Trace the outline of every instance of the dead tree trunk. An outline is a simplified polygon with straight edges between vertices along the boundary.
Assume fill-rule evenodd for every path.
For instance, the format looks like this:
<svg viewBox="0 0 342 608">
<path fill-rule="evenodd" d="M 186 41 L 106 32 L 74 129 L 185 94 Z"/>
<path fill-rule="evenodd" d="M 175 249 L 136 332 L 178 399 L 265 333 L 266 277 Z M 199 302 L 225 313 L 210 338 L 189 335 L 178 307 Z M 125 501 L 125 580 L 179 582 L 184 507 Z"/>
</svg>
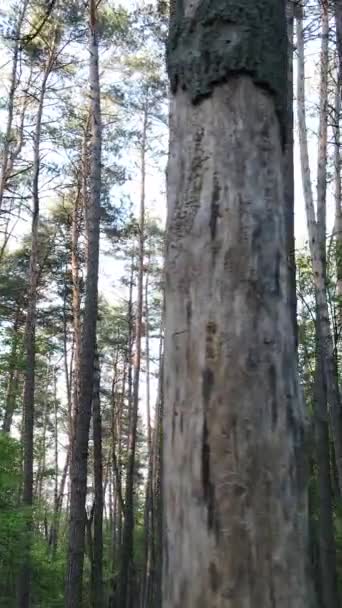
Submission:
<svg viewBox="0 0 342 608">
<path fill-rule="evenodd" d="M 165 388 L 165 408 L 163 446 L 163 503 L 165 514 L 163 608 L 175 608 L 248 606 L 306 608 L 311 602 L 307 570 L 307 511 L 304 442 L 305 425 L 296 365 L 293 322 L 289 302 L 289 282 L 284 185 L 284 143 L 287 121 L 286 101 L 287 55 L 285 4 L 282 0 L 258 0 L 226 3 L 185 0 L 172 6 L 168 62 L 172 93 L 170 150 L 168 170 L 168 213 L 166 261 Z"/>
</svg>

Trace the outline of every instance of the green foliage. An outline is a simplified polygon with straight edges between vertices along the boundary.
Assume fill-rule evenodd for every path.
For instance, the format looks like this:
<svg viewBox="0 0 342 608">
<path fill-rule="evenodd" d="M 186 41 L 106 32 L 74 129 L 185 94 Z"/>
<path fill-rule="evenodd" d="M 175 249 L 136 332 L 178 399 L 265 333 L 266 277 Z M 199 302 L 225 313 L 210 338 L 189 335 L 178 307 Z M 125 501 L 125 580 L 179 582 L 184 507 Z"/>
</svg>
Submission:
<svg viewBox="0 0 342 608">
<path fill-rule="evenodd" d="M 21 450 L 19 442 L 0 432 L 0 608 L 10 608 L 13 604 L 13 588 L 15 590 L 16 580 L 21 562 L 22 546 L 23 536 L 25 533 L 25 516 L 24 512 L 18 505 L 18 500 L 21 475 Z"/>
<path fill-rule="evenodd" d="M 47 545 L 46 540 L 38 535 L 35 535 L 34 543 L 31 554 L 32 558 L 33 574 L 32 578 L 33 594 L 33 604 L 35 608 L 63 608 L 64 602 L 63 592 L 64 588 L 65 562 L 66 557 L 64 547 L 58 550 L 56 554 L 52 560 Z"/>
</svg>

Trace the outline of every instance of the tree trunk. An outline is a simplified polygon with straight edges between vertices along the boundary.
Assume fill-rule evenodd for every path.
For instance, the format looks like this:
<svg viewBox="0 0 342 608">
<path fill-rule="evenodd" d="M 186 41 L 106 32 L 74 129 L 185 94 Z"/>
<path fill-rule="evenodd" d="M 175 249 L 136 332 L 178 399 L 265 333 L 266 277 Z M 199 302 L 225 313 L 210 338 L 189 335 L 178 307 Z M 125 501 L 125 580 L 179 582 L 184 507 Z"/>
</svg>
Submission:
<svg viewBox="0 0 342 608">
<path fill-rule="evenodd" d="M 50 532 L 49 543 L 52 553 L 52 557 L 55 558 L 58 544 L 59 527 L 60 521 L 60 516 L 63 504 L 65 486 L 71 459 L 71 447 L 69 444 L 68 448 L 66 458 L 60 483 L 57 501 L 54 506 L 54 517 Z"/>
<path fill-rule="evenodd" d="M 2 431 L 6 433 L 10 433 L 12 424 L 13 416 L 15 410 L 18 388 L 18 363 L 17 359 L 18 355 L 18 346 L 20 322 L 22 314 L 21 307 L 18 305 L 13 325 L 13 334 L 11 352 L 9 358 L 9 374 L 6 393 L 5 410 L 2 426 Z"/>
<path fill-rule="evenodd" d="M 137 307 L 135 327 L 135 349 L 133 383 L 133 391 L 132 408 L 129 431 L 128 446 L 128 456 L 125 501 L 125 513 L 120 571 L 120 586 L 119 590 L 120 606 L 124 608 L 131 608 L 131 585 L 134 571 L 133 554 L 134 508 L 134 485 L 136 462 L 136 442 L 138 415 L 139 391 L 141 360 L 141 330 L 143 310 L 143 287 L 144 265 L 145 212 L 146 144 L 148 116 L 147 101 L 144 111 L 144 117 L 141 148 L 141 189 L 140 204 L 139 237 L 138 272 Z"/>
<path fill-rule="evenodd" d="M 334 0 L 335 10 L 336 33 L 337 48 L 339 63 L 339 69 L 342 70 L 342 0 Z M 340 81 L 340 85 L 342 84 Z"/>
<path fill-rule="evenodd" d="M 162 319 L 159 353 L 159 383 L 155 414 L 154 442 L 153 455 L 154 459 L 153 466 L 153 484 L 154 534 L 154 549 L 152 555 L 152 570 L 153 574 L 152 603 L 153 608 L 161 608 L 162 604 L 162 592 L 163 538 L 163 511 L 162 488 L 162 462 L 163 440 L 163 413 L 164 409 L 163 376 L 164 365 L 163 360 L 163 321 Z"/>
<path fill-rule="evenodd" d="M 44 496 L 43 488 L 46 469 L 46 438 L 47 434 L 48 414 L 48 403 L 46 399 L 43 405 L 43 410 L 42 414 L 43 422 L 42 436 L 39 448 L 39 454 L 37 470 L 36 477 L 36 482 L 35 499 L 41 507 Z M 49 383 L 50 377 L 50 362 L 47 367 L 46 374 L 46 389 Z"/>
<path fill-rule="evenodd" d="M 295 349 L 298 345 L 297 326 L 297 304 L 296 281 L 295 239 L 294 238 L 294 164 L 293 160 L 294 138 L 293 91 L 293 49 L 294 27 L 294 9 L 293 0 L 287 0 L 287 22 L 288 44 L 288 78 L 287 101 L 287 127 L 285 151 L 285 174 L 284 178 L 285 186 L 286 222 L 289 275 L 289 304 L 291 309 L 294 328 L 295 342 Z"/>
<path fill-rule="evenodd" d="M 163 465 L 163 503 L 165 510 L 163 608 L 223 607 L 306 608 L 311 602 L 307 569 L 307 469 L 304 459 L 304 414 L 299 391 L 294 344 L 294 330 L 289 301 L 283 143 L 287 119 L 286 107 L 281 106 L 287 94 L 281 88 L 287 80 L 286 20 L 283 0 L 201 3 L 185 0 L 172 15 L 168 58 L 172 90 L 170 151 L 168 171 L 168 214 L 166 268 L 165 403 Z"/>
<path fill-rule="evenodd" d="M 122 516 L 124 512 L 124 505 L 122 487 L 122 473 L 121 469 L 122 449 L 122 429 L 123 411 L 125 398 L 127 366 L 126 360 L 123 361 L 123 374 L 122 381 L 121 398 L 118 398 L 115 393 L 115 388 L 118 381 L 118 352 L 114 364 L 112 387 L 112 463 L 114 503 L 113 525 L 112 548 L 112 590 L 110 608 L 116 606 L 117 582 L 117 565 L 118 549 L 121 545 Z M 130 336 L 127 350 L 130 352 Z"/>
<path fill-rule="evenodd" d="M 321 255 L 322 264 L 325 272 L 326 268 L 326 201 L 327 179 L 327 146 L 328 124 L 328 83 L 329 61 L 329 0 L 322 0 L 321 5 L 321 51 L 320 64 L 321 68 L 320 87 L 319 129 L 318 150 L 317 183 L 317 225 Z"/>
<path fill-rule="evenodd" d="M 154 549 L 153 502 L 153 454 L 150 397 L 150 355 L 149 332 L 149 282 L 148 280 L 149 276 L 147 271 L 145 283 L 145 331 L 146 385 L 147 433 L 148 461 L 148 468 L 145 495 L 144 516 L 144 568 L 142 581 L 141 604 L 141 608 L 149 608 L 151 605 L 151 592 L 153 572 L 152 570 L 155 559 L 153 555 Z M 150 259 L 146 267 L 149 268 Z"/>
<path fill-rule="evenodd" d="M 72 285 L 72 310 L 73 320 L 74 342 L 73 372 L 72 385 L 72 413 L 71 417 L 72 433 L 72 441 L 74 441 L 76 429 L 75 427 L 78 414 L 79 402 L 80 378 L 81 337 L 81 307 L 79 255 L 79 243 L 81 215 L 80 206 L 80 186 L 78 183 L 74 202 L 72 214 L 71 243 L 71 263 Z"/>
<path fill-rule="evenodd" d="M 21 49 L 21 45 L 20 43 L 23 24 L 28 4 L 28 0 L 23 0 L 20 7 L 17 22 L 14 33 L 14 44 L 11 75 L 10 82 L 10 87 L 8 95 L 8 111 L 6 129 L 4 140 L 4 144 L 2 152 L 1 172 L 0 185 L 0 210 L 2 209 L 5 190 L 9 175 L 10 154 L 13 143 L 13 135 L 12 131 L 13 127 L 13 121 L 15 106 L 15 96 L 18 85 L 18 76 L 17 72 Z"/>
<path fill-rule="evenodd" d="M 318 225 L 316 221 L 310 172 L 306 124 L 305 93 L 305 63 L 302 7 L 298 8 L 299 14 L 297 21 L 298 75 L 297 102 L 300 150 L 303 188 L 305 202 L 312 266 L 316 292 L 318 318 L 320 326 L 321 345 L 327 386 L 328 400 L 330 408 L 331 425 L 333 434 L 339 482 L 339 492 L 342 488 L 342 426 L 341 403 L 337 373 L 333 339 L 330 323 L 327 296 L 324 259 L 326 255 L 322 250 L 320 237 L 323 233 L 324 227 Z M 319 205 L 323 201 L 317 201 Z"/>
<path fill-rule="evenodd" d="M 67 577 L 66 575 L 65 608 L 80 608 L 82 603 L 82 586 L 85 540 L 85 506 L 87 487 L 87 477 L 88 445 L 93 393 L 93 376 L 95 351 L 98 296 L 99 237 L 100 219 L 101 179 L 101 118 L 98 49 L 98 32 L 95 0 L 91 0 L 89 24 L 90 52 L 89 75 L 90 84 L 91 128 L 90 157 L 91 156 L 89 197 L 86 216 L 87 252 L 87 272 L 80 366 L 80 383 L 79 410 L 76 423 L 74 449 L 71 465 L 71 486 Z"/>
<path fill-rule="evenodd" d="M 320 510 L 319 515 L 319 547 L 321 584 L 324 608 L 340 608 L 337 583 L 335 534 L 334 530 L 332 496 L 331 482 L 329 432 L 327 405 L 327 394 L 318 335 L 317 335 L 314 410 L 314 414 L 316 437 L 316 460 L 318 469 Z M 316 323 L 317 327 L 317 334 L 319 330 L 319 323 Z"/>
<path fill-rule="evenodd" d="M 102 425 L 100 399 L 100 367 L 98 353 L 95 358 L 93 396 L 93 433 L 94 455 L 94 484 L 95 488 L 94 509 L 94 532 L 93 553 L 92 576 L 92 602 L 93 608 L 104 608 L 103 587 L 103 506 L 104 502 L 103 495 L 103 476 L 102 453 Z"/>
<path fill-rule="evenodd" d="M 336 280 L 337 312 L 336 318 L 337 326 L 337 340 L 339 339 L 342 329 L 342 214 L 341 166 L 341 138 L 340 131 L 341 109 L 341 91 L 342 69 L 338 68 L 335 96 L 334 136 L 334 167 L 335 189 L 335 223 L 334 228 L 336 252 Z"/>
<path fill-rule="evenodd" d="M 47 63 L 40 90 L 33 146 L 34 155 L 32 189 L 33 194 L 32 203 L 31 250 L 30 256 L 28 286 L 28 300 L 24 339 L 25 364 L 23 406 L 23 461 L 23 504 L 27 510 L 27 533 L 24 550 L 24 556 L 18 582 L 18 608 L 30 608 L 30 590 L 31 568 L 30 550 L 31 544 L 33 491 L 33 443 L 34 421 L 35 371 L 36 347 L 35 341 L 36 331 L 36 320 L 37 292 L 39 276 L 38 235 L 40 218 L 39 183 L 40 166 L 41 162 L 40 152 L 41 127 L 47 82 L 55 60 L 55 50 L 53 46 Z"/>
</svg>

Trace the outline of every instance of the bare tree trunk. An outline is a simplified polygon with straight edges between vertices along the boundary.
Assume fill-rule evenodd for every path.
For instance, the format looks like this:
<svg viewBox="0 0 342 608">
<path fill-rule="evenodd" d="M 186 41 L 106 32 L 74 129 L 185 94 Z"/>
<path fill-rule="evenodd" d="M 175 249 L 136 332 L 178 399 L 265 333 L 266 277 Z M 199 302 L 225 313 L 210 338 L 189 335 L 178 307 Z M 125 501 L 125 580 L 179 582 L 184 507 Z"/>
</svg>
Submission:
<svg viewBox="0 0 342 608">
<path fill-rule="evenodd" d="M 317 183 L 317 225 L 319 240 L 319 244 L 321 251 L 321 258 L 324 272 L 326 268 L 326 200 L 327 178 L 327 146 L 328 124 L 328 83 L 329 61 L 329 0 L 322 0 L 321 5 L 321 52 L 320 63 L 321 67 L 320 90 L 319 127 L 318 152 Z M 326 283 L 326 277 L 324 279 Z"/>
<path fill-rule="evenodd" d="M 20 58 L 21 46 L 20 42 L 21 38 L 22 28 L 28 4 L 28 0 L 23 0 L 19 9 L 18 18 L 14 34 L 14 45 L 10 86 L 8 97 L 8 110 L 6 130 L 4 140 L 4 144 L 2 152 L 1 174 L 0 183 L 0 211 L 2 208 L 4 195 L 9 174 L 10 154 L 14 142 L 12 133 L 15 104 L 15 96 L 18 85 L 18 73 L 17 75 L 19 56 Z"/>
<path fill-rule="evenodd" d="M 87 485 L 88 444 L 93 392 L 93 377 L 96 337 L 98 294 L 98 281 L 101 191 L 101 119 L 98 44 L 98 30 L 95 0 L 90 0 L 89 27 L 89 39 L 90 61 L 89 65 L 91 124 L 90 158 L 91 156 L 89 201 L 87 206 L 86 219 L 87 247 L 87 276 L 81 349 L 79 410 L 76 423 L 74 450 L 71 465 L 71 482 L 70 515 L 68 550 L 68 561 L 65 594 L 65 608 L 82 608 L 82 586 L 85 540 L 85 508 Z"/>
<path fill-rule="evenodd" d="M 294 142 L 293 90 L 293 49 L 294 27 L 294 9 L 293 0 L 287 0 L 287 22 L 288 44 L 288 79 L 287 102 L 287 127 L 285 151 L 285 178 L 286 222 L 288 255 L 289 277 L 289 304 L 291 308 L 294 328 L 295 342 L 296 349 L 298 344 L 297 329 L 297 304 L 296 281 L 295 239 L 294 238 L 294 164 L 293 160 Z"/>
<path fill-rule="evenodd" d="M 297 106 L 298 112 L 299 138 L 304 198 L 305 202 L 313 273 L 316 291 L 318 317 L 320 328 L 321 345 L 327 386 L 328 400 L 330 408 L 331 425 L 333 434 L 339 482 L 339 492 L 342 488 L 342 427 L 341 404 L 337 373 L 333 339 L 330 323 L 327 296 L 324 257 L 325 259 L 325 254 L 322 250 L 320 238 L 326 230 L 316 222 L 309 162 L 306 122 L 305 95 L 305 66 L 304 43 L 302 9 L 297 9 L 300 13 L 297 19 L 298 74 Z M 322 215 L 322 205 L 325 201 L 317 200 L 318 208 Z M 321 185 L 317 190 L 317 195 L 322 196 Z"/>
<path fill-rule="evenodd" d="M 48 414 L 48 405 L 46 400 L 43 406 L 43 424 L 41 445 L 39 447 L 39 455 L 37 471 L 36 478 L 36 486 L 35 497 L 39 505 L 43 501 L 43 490 L 44 480 L 46 469 L 46 438 L 47 434 Z M 46 388 L 49 382 L 50 368 L 48 363 L 47 371 L 46 384 Z"/>
<path fill-rule="evenodd" d="M 2 431 L 6 433 L 10 433 L 12 424 L 13 416 L 15 410 L 18 388 L 18 363 L 17 359 L 18 355 L 18 348 L 19 330 L 21 322 L 22 311 L 20 305 L 17 308 L 13 325 L 13 332 L 12 345 L 9 360 L 9 374 L 6 393 L 5 411 L 2 426 Z"/>
<path fill-rule="evenodd" d="M 153 503 L 153 453 L 150 396 L 150 355 L 149 332 L 149 283 L 148 279 L 149 277 L 147 270 L 145 284 L 145 329 L 146 384 L 147 429 L 148 465 L 148 469 L 145 494 L 144 519 L 144 569 L 142 581 L 141 604 L 142 608 L 148 608 L 151 604 L 151 578 L 153 574 L 152 570 L 154 562 L 154 558 L 153 554 L 154 548 Z M 150 259 L 146 267 L 149 268 Z"/>
<path fill-rule="evenodd" d="M 341 165 L 341 138 L 340 131 L 341 109 L 341 87 L 342 71 L 338 67 L 335 97 L 334 137 L 334 160 L 335 194 L 335 226 L 334 226 L 336 250 L 336 269 L 337 279 L 336 283 L 337 307 L 337 338 L 339 338 L 342 330 L 342 216 Z"/>
<path fill-rule="evenodd" d="M 121 544 L 122 516 L 124 512 L 124 506 L 122 484 L 122 472 L 121 468 L 122 452 L 122 421 L 126 387 L 127 363 L 125 359 L 123 363 L 124 367 L 123 370 L 121 394 L 121 399 L 117 398 L 115 392 L 116 385 L 118 382 L 118 352 L 114 365 L 114 369 L 112 385 L 112 463 L 114 503 L 113 525 L 112 548 L 112 592 L 110 600 L 110 608 L 116 606 L 117 586 L 117 575 L 116 573 L 119 551 Z M 127 350 L 130 354 L 130 336 L 128 336 L 129 342 Z M 132 287 L 130 287 L 130 292 L 132 291 Z"/>
<path fill-rule="evenodd" d="M 64 287 L 63 310 L 63 360 L 65 381 L 67 401 L 68 413 L 68 427 L 69 445 L 72 446 L 72 438 L 73 434 L 72 427 L 72 389 L 71 387 L 72 383 L 71 379 L 72 375 L 72 357 L 69 367 L 68 358 L 68 335 L 67 302 L 67 286 L 65 282 Z"/>
<path fill-rule="evenodd" d="M 131 608 L 131 586 L 134 574 L 133 551 L 134 509 L 134 486 L 136 451 L 136 442 L 138 415 L 140 372 L 141 364 L 141 330 L 143 310 L 144 243 L 145 233 L 145 198 L 146 160 L 146 144 L 148 117 L 147 101 L 144 111 L 144 117 L 141 147 L 141 186 L 139 232 L 139 238 L 137 307 L 135 329 L 135 348 L 133 390 L 132 412 L 130 423 L 128 445 L 128 457 L 125 502 L 125 514 L 120 571 L 120 583 L 119 596 L 121 608 Z"/>
<path fill-rule="evenodd" d="M 165 407 L 163 449 L 163 503 L 165 510 L 163 608 L 221 607 L 306 608 L 311 602 L 307 569 L 307 510 L 304 438 L 305 426 L 297 373 L 293 321 L 289 303 L 289 282 L 284 185 L 284 155 L 282 134 L 286 133 L 287 111 L 281 104 L 286 97 L 287 65 L 286 21 L 283 0 L 223 3 L 216 0 L 206 4 L 186 0 L 176 5 L 172 18 L 168 60 L 172 91 L 170 152 L 168 170 L 168 212 L 166 270 L 165 379 Z"/>
<path fill-rule="evenodd" d="M 324 608 L 339 608 L 340 604 L 337 584 L 336 553 L 332 498 L 329 439 L 329 431 L 327 407 L 327 393 L 318 335 L 319 323 L 317 323 L 316 363 L 314 408 L 314 414 L 316 437 L 316 460 L 318 469 L 320 510 L 319 515 L 319 547 L 321 583 Z"/>
<path fill-rule="evenodd" d="M 164 405 L 163 376 L 164 367 L 163 358 L 163 332 L 164 314 L 161 329 L 159 352 L 159 373 L 158 392 L 155 411 L 154 440 L 153 455 L 153 501 L 154 539 L 153 537 L 154 548 L 152 554 L 152 570 L 153 574 L 152 593 L 152 604 L 153 608 L 161 608 L 162 604 L 162 590 L 163 546 L 163 511 L 162 488 L 162 480 L 163 420 Z"/>
<path fill-rule="evenodd" d="M 51 527 L 49 541 L 49 545 L 52 551 L 52 557 L 55 558 L 58 544 L 58 540 L 60 519 L 61 512 L 63 503 L 66 481 L 70 464 L 71 456 L 71 446 L 69 445 L 67 450 L 66 459 L 63 470 L 62 476 L 60 482 L 58 496 L 55 505 L 54 518 L 53 523 Z"/>
<path fill-rule="evenodd" d="M 337 41 L 337 49 L 339 61 L 339 69 L 342 70 L 342 0 L 334 0 L 335 14 Z M 340 86 L 342 84 L 340 81 Z"/>
<path fill-rule="evenodd" d="M 72 304 L 74 343 L 75 348 L 74 352 L 73 367 L 72 390 L 72 413 L 71 417 L 72 425 L 72 436 L 74 440 L 76 430 L 75 426 L 78 414 L 79 402 L 80 380 L 81 335 L 81 304 L 80 283 L 79 252 L 80 220 L 81 220 L 80 201 L 80 187 L 78 183 L 72 214 L 71 245 L 71 263 L 72 285 Z"/>
<path fill-rule="evenodd" d="M 93 433 L 94 455 L 94 484 L 95 488 L 94 509 L 94 531 L 93 554 L 92 577 L 92 602 L 93 608 L 104 608 L 103 585 L 103 507 L 104 503 L 103 494 L 103 475 L 102 452 L 102 426 L 100 396 L 100 366 L 98 353 L 96 353 L 94 369 L 93 406 Z"/>
<path fill-rule="evenodd" d="M 53 44 L 46 67 L 41 86 L 37 113 L 33 147 L 34 160 L 33 167 L 32 194 L 33 192 L 32 205 L 31 249 L 29 269 L 28 288 L 28 300 L 24 340 L 25 363 L 23 409 L 23 421 L 24 471 L 23 504 L 27 509 L 27 532 L 26 545 L 24 549 L 24 557 L 18 582 L 18 608 L 30 608 L 30 592 L 31 564 L 30 553 L 32 525 L 33 483 L 33 441 L 34 419 L 35 372 L 36 346 L 35 342 L 36 330 L 37 291 L 39 276 L 38 236 L 40 217 L 39 182 L 40 166 L 41 162 L 40 153 L 40 146 L 42 119 L 47 84 L 55 59 L 55 49 Z"/>
<path fill-rule="evenodd" d="M 50 530 L 49 537 L 49 546 L 52 550 L 52 554 L 55 558 L 56 546 L 56 534 L 58 511 L 58 503 L 59 497 L 58 493 L 59 487 L 59 460 L 58 456 L 59 448 L 58 444 L 59 438 L 58 410 L 57 387 L 57 371 L 55 368 L 54 373 L 54 508 L 53 519 Z"/>
</svg>

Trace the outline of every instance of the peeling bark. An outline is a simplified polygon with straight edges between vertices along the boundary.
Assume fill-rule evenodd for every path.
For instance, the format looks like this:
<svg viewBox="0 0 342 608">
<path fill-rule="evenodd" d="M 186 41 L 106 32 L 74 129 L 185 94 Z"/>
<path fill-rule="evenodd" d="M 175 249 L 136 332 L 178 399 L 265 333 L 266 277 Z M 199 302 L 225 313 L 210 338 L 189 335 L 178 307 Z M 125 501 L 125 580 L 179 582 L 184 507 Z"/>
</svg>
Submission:
<svg viewBox="0 0 342 608">
<path fill-rule="evenodd" d="M 165 401 L 163 464 L 163 503 L 165 507 L 165 533 L 163 591 L 163 608 L 257 608 L 307 608 L 311 601 L 307 568 L 307 506 L 306 493 L 307 471 L 304 449 L 305 425 L 294 352 L 294 331 L 289 304 L 289 283 L 284 186 L 284 163 L 281 129 L 274 96 L 260 87 L 247 75 L 237 74 L 235 78 L 217 84 L 200 103 L 193 104 L 190 95 L 179 87 L 171 100 L 171 135 L 168 174 L 168 214 L 166 268 Z M 184 1 L 184 10 L 195 11 L 196 3 Z M 279 1 L 274 3 L 280 12 L 283 3 Z"/>
</svg>

